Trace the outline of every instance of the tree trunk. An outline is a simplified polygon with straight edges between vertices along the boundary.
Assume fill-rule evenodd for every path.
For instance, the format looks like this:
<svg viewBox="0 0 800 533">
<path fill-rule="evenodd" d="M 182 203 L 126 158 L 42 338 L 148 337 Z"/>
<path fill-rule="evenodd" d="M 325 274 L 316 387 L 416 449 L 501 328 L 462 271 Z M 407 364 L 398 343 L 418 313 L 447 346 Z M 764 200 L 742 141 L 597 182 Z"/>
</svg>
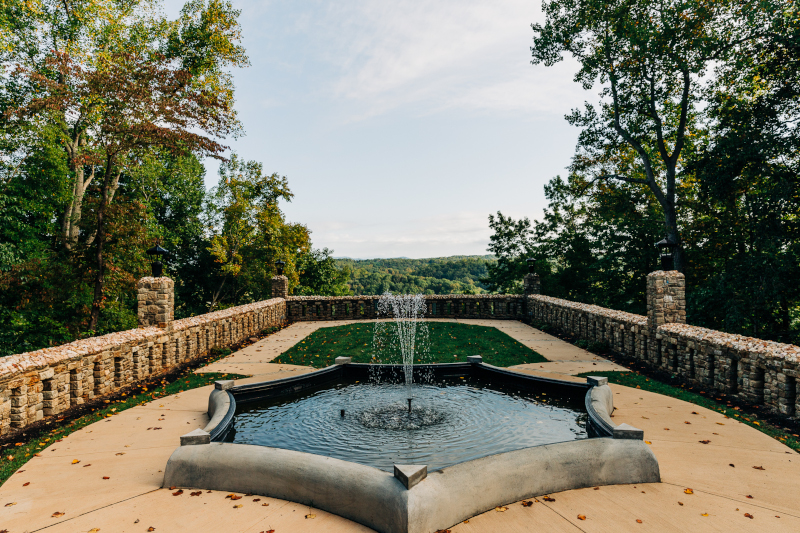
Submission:
<svg viewBox="0 0 800 533">
<path fill-rule="evenodd" d="M 105 260 L 104 255 L 105 233 L 105 212 L 110 200 L 111 196 L 118 186 L 120 173 L 119 170 L 113 179 L 110 178 L 114 161 L 112 156 L 106 162 L 106 167 L 104 171 L 101 201 L 97 213 L 97 226 L 94 239 L 96 250 L 96 270 L 94 284 L 93 300 L 91 310 L 90 326 L 89 329 L 96 331 L 99 321 L 99 316 L 103 301 L 104 283 L 104 272 Z"/>
</svg>

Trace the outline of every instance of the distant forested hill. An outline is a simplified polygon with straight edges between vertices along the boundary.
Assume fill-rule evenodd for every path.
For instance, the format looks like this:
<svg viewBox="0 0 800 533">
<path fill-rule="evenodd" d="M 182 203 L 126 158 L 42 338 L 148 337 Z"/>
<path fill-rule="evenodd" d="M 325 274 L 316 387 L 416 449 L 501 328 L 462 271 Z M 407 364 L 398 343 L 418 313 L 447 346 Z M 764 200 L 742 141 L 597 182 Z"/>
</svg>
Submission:
<svg viewBox="0 0 800 533">
<path fill-rule="evenodd" d="M 479 280 L 487 276 L 487 265 L 495 261 L 494 255 L 484 256 L 458 256 L 423 259 L 408 259 L 404 258 L 363 260 L 345 259 L 336 259 L 337 267 L 346 268 L 350 271 L 349 287 L 355 295 L 376 295 L 389 291 L 393 293 L 454 294 L 478 294 L 487 292 L 486 288 Z"/>
</svg>

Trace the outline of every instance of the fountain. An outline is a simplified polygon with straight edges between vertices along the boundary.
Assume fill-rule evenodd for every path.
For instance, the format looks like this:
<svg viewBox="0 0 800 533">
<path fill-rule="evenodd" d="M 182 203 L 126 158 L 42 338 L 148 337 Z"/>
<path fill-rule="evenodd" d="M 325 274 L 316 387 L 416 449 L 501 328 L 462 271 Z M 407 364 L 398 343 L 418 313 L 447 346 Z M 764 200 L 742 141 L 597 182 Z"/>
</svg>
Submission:
<svg viewBox="0 0 800 533">
<path fill-rule="evenodd" d="M 209 399 L 209 424 L 182 437 L 165 470 L 165 485 L 252 493 L 294 501 L 324 509 L 386 533 L 432 533 L 500 505 L 548 493 L 589 486 L 660 481 L 658 464 L 638 429 L 612 422 L 613 398 L 605 378 L 589 378 L 586 383 L 531 376 L 485 364 L 480 356 L 472 356 L 467 363 L 428 364 L 424 298 L 420 295 L 386 295 L 377 302 L 380 318 L 375 325 L 372 364 L 356 364 L 341 356 L 333 366 L 304 375 L 279 380 L 235 386 L 234 382 L 218 382 Z"/>
</svg>

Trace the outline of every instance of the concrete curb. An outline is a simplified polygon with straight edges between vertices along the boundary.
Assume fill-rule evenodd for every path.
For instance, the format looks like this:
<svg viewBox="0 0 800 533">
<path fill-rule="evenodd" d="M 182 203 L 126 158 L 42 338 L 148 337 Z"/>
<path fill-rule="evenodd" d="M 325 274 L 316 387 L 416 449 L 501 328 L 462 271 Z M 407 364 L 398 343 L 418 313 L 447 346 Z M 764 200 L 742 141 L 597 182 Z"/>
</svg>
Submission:
<svg viewBox="0 0 800 533">
<path fill-rule="evenodd" d="M 427 533 L 446 528 L 497 506 L 544 494 L 601 485 L 660 482 L 658 462 L 649 447 L 639 440 L 596 438 L 534 447 L 486 457 L 451 466 L 431 473 L 409 490 L 391 474 L 368 466 L 302 452 L 259 446 L 223 443 L 179 447 L 170 457 L 165 472 L 164 485 L 255 494 L 297 502 L 328 511 L 372 528 L 381 533 Z"/>
</svg>

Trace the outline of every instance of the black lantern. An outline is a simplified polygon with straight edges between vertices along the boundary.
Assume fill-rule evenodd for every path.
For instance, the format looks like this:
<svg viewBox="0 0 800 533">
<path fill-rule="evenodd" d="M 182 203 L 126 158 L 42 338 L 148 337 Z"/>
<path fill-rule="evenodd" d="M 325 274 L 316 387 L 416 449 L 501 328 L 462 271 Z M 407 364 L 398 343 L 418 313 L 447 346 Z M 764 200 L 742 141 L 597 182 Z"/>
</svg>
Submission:
<svg viewBox="0 0 800 533">
<path fill-rule="evenodd" d="M 161 256 L 165 256 L 169 254 L 167 250 L 161 247 L 159 243 L 154 246 L 146 251 L 147 254 L 156 257 L 152 263 L 152 277 L 162 277 L 163 273 L 163 265 L 161 261 Z"/>
<path fill-rule="evenodd" d="M 527 258 L 526 262 L 528 266 L 528 272 L 534 275 L 535 271 L 536 259 L 532 258 Z"/>
<path fill-rule="evenodd" d="M 677 245 L 669 239 L 668 236 L 656 244 L 660 251 L 661 266 L 661 270 L 666 271 L 674 270 L 674 257 L 673 253 Z"/>
<path fill-rule="evenodd" d="M 275 264 L 277 269 L 277 275 L 282 277 L 285 264 L 285 262 L 281 260 L 277 260 Z"/>
</svg>

